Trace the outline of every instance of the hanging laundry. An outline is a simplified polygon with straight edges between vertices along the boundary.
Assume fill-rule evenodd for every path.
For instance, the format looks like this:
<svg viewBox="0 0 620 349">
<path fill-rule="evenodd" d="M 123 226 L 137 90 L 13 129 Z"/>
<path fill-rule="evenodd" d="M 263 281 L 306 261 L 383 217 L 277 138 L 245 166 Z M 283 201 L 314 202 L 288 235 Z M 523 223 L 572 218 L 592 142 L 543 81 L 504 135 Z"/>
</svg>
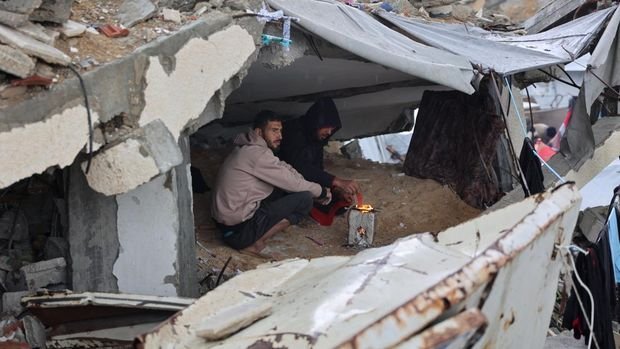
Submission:
<svg viewBox="0 0 620 349">
<path fill-rule="evenodd" d="M 532 142 L 529 138 L 525 138 L 522 147 L 519 158 L 519 163 L 526 183 L 521 183 L 526 197 L 538 193 L 543 192 L 545 188 L 543 183 L 544 179 L 539 158 L 534 154 L 535 150 Z"/>
</svg>

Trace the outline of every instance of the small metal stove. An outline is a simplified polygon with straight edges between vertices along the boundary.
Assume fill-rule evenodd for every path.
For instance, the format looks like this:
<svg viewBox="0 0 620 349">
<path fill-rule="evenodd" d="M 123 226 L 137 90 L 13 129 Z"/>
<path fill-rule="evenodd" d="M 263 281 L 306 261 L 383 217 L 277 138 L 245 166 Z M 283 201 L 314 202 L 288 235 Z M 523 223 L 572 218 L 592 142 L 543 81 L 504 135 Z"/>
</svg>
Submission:
<svg viewBox="0 0 620 349">
<path fill-rule="evenodd" d="M 353 247 L 366 248 L 372 245 L 376 224 L 375 216 L 376 210 L 370 205 L 365 204 L 363 205 L 357 205 L 351 208 L 348 212 L 348 244 Z"/>
</svg>

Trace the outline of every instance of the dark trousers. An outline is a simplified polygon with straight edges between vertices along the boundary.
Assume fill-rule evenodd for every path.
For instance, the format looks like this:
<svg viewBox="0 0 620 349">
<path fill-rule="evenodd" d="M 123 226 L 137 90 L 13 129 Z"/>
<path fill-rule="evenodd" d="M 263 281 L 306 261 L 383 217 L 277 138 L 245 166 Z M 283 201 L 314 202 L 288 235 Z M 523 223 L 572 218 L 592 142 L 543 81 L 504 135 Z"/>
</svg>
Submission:
<svg viewBox="0 0 620 349">
<path fill-rule="evenodd" d="M 217 223 L 218 228 L 222 231 L 224 240 L 227 244 L 236 249 L 242 249 L 250 246 L 258 240 L 270 229 L 283 219 L 287 219 L 291 225 L 295 225 L 299 223 L 303 217 L 308 215 L 312 207 L 313 201 L 313 197 L 311 193 L 306 191 L 294 193 L 287 193 L 275 188 L 271 195 L 264 199 L 255 213 L 251 218 L 241 223 L 234 226 L 228 226 Z"/>
</svg>

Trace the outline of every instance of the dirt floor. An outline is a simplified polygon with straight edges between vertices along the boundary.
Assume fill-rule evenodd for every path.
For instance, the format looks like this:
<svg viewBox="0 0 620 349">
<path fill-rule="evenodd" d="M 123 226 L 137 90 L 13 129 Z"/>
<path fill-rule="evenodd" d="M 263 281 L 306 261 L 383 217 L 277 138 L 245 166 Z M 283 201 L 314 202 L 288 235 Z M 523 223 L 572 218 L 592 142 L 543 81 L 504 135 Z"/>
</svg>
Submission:
<svg viewBox="0 0 620 349">
<path fill-rule="evenodd" d="M 399 165 L 379 164 L 364 160 L 349 160 L 340 155 L 328 154 L 326 161 L 326 167 L 330 172 L 345 178 L 357 179 L 362 187 L 365 202 L 380 210 L 376 215 L 377 223 L 373 246 L 381 246 L 389 244 L 402 237 L 421 232 L 437 232 L 465 221 L 477 216 L 480 211 L 464 203 L 451 189 L 432 180 L 427 180 L 404 176 Z M 358 249 L 347 247 L 348 228 L 345 216 L 338 216 L 331 227 L 321 226 L 309 218 L 297 226 L 290 227 L 272 239 L 264 252 L 279 260 L 290 258 L 313 258 L 331 255 L 351 255 L 357 253 Z M 234 250 L 224 245 L 210 217 L 210 192 L 202 194 L 194 194 L 194 210 L 197 240 L 199 244 L 197 251 L 199 262 L 199 275 L 203 282 L 203 290 L 209 289 L 213 286 L 205 285 L 219 274 L 229 257 L 232 257 L 224 274 L 227 278 L 239 272 L 251 269 L 267 261 L 240 254 Z M 229 151 L 194 148 L 192 152 L 192 165 L 199 168 L 208 185 L 212 187 L 219 166 Z"/>
</svg>

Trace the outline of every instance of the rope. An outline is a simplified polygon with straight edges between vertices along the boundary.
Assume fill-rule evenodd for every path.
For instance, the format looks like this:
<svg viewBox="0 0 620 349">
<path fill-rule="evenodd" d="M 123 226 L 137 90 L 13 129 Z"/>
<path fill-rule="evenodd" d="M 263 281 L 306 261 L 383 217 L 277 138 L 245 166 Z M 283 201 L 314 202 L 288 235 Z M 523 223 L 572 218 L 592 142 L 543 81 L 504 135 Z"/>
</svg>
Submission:
<svg viewBox="0 0 620 349">
<path fill-rule="evenodd" d="M 81 88 L 84 98 L 85 106 L 87 111 L 88 131 L 89 135 L 88 148 L 88 159 L 86 168 L 85 173 L 88 173 L 91 165 L 93 149 L 93 135 L 92 118 L 88 100 L 88 97 L 85 85 L 81 75 L 76 69 L 69 65 L 68 67 L 77 77 L 80 83 Z"/>
</svg>

